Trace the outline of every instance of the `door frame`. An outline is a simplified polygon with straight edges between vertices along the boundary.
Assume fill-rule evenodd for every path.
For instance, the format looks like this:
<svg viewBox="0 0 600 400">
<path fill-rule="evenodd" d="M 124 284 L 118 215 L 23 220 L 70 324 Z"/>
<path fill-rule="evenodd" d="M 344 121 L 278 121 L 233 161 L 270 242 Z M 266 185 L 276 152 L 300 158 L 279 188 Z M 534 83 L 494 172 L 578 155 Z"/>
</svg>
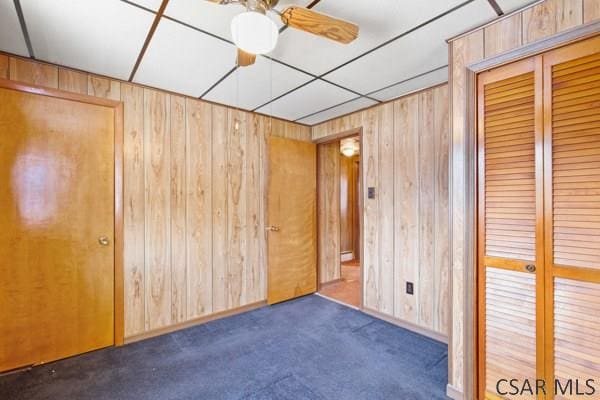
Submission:
<svg viewBox="0 0 600 400">
<path fill-rule="evenodd" d="M 120 346 L 124 344 L 124 277 L 123 262 L 124 250 L 123 239 L 124 235 L 123 214 L 123 102 L 53 89 L 45 87 L 26 84 L 5 79 L 0 79 L 0 88 L 55 98 L 111 108 L 114 112 L 114 259 L 113 263 L 114 273 L 114 283 L 113 287 L 114 295 L 113 303 L 114 309 L 113 317 L 114 339 L 114 346 Z"/>
<path fill-rule="evenodd" d="M 359 140 L 360 161 L 359 166 L 359 183 L 360 181 L 358 196 L 359 222 L 359 247 L 358 252 L 360 256 L 359 262 L 360 286 L 360 295 L 359 310 L 364 310 L 364 278 L 363 274 L 364 242 L 364 198 L 364 184 L 363 180 L 364 168 L 364 164 L 362 156 L 362 151 L 364 147 L 363 142 L 363 128 L 359 127 L 326 136 L 322 138 L 313 140 L 313 143 L 317 145 L 317 154 L 319 145 L 326 144 L 339 141 L 346 138 L 358 136 Z M 317 292 L 319 292 L 323 286 L 320 282 L 319 265 L 317 261 Z M 317 199 L 319 198 L 319 158 L 317 155 Z M 317 228 L 319 225 L 319 206 L 317 200 Z M 317 246 L 317 260 L 319 260 L 320 250 Z M 319 230 L 317 229 L 317 244 L 318 242 L 318 234 Z"/>
<path fill-rule="evenodd" d="M 478 74 L 492 68 L 498 67 L 531 57 L 583 40 L 596 36 L 600 33 L 600 19 L 565 31 L 480 61 L 465 66 L 465 93 L 466 97 L 465 130 L 465 162 L 465 212 L 463 216 L 465 225 L 463 270 L 464 292 L 464 335 L 463 340 L 464 346 L 463 365 L 464 371 L 463 394 L 465 399 L 477 399 L 478 387 L 478 370 L 479 364 L 478 345 L 478 278 L 477 274 L 478 258 L 478 199 L 477 134 L 478 123 L 477 118 L 477 78 Z M 452 329 L 449 336 L 449 343 L 452 343 Z"/>
</svg>

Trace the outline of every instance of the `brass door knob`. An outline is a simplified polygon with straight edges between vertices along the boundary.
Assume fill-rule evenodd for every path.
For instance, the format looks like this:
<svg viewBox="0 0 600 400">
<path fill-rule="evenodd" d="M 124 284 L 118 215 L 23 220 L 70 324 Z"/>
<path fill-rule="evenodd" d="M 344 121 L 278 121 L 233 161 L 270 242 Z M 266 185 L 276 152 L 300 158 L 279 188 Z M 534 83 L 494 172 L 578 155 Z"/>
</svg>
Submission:
<svg viewBox="0 0 600 400">
<path fill-rule="evenodd" d="M 98 238 L 98 240 L 99 244 L 103 246 L 108 246 L 110 243 L 109 238 L 105 236 L 102 236 Z"/>
<path fill-rule="evenodd" d="M 270 226 L 269 226 L 265 228 L 267 231 L 271 231 L 276 232 L 280 231 L 280 228 L 277 226 L 272 225 Z"/>
<path fill-rule="evenodd" d="M 536 271 L 536 266 L 532 264 L 530 264 L 525 267 L 526 271 L 532 273 Z"/>
</svg>

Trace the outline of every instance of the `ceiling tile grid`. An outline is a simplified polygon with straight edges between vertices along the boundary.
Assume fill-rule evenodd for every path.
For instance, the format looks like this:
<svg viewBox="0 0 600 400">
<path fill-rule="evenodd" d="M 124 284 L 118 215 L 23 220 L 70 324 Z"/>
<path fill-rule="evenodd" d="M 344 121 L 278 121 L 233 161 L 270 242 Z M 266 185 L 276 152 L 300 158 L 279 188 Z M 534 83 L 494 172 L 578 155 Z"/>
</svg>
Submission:
<svg viewBox="0 0 600 400">
<path fill-rule="evenodd" d="M 0 49 L 7 52 L 23 56 L 28 56 L 28 50 L 20 25 L 17 12 L 13 2 L 8 0 L 0 0 Z"/>
<path fill-rule="evenodd" d="M 256 111 L 293 121 L 304 117 L 308 115 L 349 100 L 357 96 L 353 93 L 335 86 L 321 80 L 314 80 L 289 94 L 260 108 Z"/>
<path fill-rule="evenodd" d="M 280 0 L 275 9 L 282 11 L 290 5 L 306 7 L 310 4 L 316 11 L 356 23 L 360 29 L 359 38 L 347 46 L 292 28 L 281 30 L 277 48 L 266 57 L 258 57 L 254 66 L 235 68 L 236 49 L 231 41 L 230 24 L 232 18 L 245 10 L 239 4 L 221 5 L 204 0 L 170 0 L 133 78 L 134 82 L 216 102 L 307 124 L 313 124 L 447 81 L 447 38 L 494 19 L 497 15 L 488 0 L 438 0 L 418 1 L 376 0 L 319 0 Z M 16 55 L 29 56 L 24 31 L 28 31 L 34 58 L 124 80 L 129 78 L 163 0 L 0 0 L 0 50 Z M 505 14 L 538 1 L 533 0 L 495 0 Z M 21 3 L 26 30 L 21 24 L 15 5 Z M 283 29 L 280 18 L 273 12 L 268 15 Z"/>
<path fill-rule="evenodd" d="M 297 122 L 309 125 L 314 125 L 328 120 L 343 115 L 365 108 L 375 105 L 378 103 L 365 97 L 360 97 L 338 105 L 331 108 L 297 120 Z"/>
<path fill-rule="evenodd" d="M 249 68 L 238 68 L 204 96 L 203 99 L 219 103 L 226 104 L 248 110 L 252 110 L 264 104 L 290 90 L 310 81 L 313 77 L 264 57 L 257 57 L 255 64 Z"/>
<path fill-rule="evenodd" d="M 236 54 L 234 46 L 224 41 L 194 30 L 172 21 L 163 19 L 158 26 L 154 35 L 141 62 L 138 70 L 134 78 L 135 82 L 188 95 L 194 97 L 199 97 L 224 75 L 234 67 Z"/>
<path fill-rule="evenodd" d="M 87 1 L 69 0 L 21 0 L 22 9 L 31 41 L 35 57 L 42 60 L 121 79 L 128 79 L 154 17 L 153 14 L 118 0 Z"/>
</svg>

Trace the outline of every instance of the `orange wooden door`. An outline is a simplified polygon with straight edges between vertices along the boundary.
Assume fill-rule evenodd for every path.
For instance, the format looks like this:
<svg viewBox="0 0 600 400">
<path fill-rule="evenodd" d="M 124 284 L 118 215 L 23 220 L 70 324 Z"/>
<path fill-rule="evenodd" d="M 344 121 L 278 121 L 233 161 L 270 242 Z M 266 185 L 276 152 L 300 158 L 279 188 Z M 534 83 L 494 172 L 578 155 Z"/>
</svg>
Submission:
<svg viewBox="0 0 600 400">
<path fill-rule="evenodd" d="M 555 379 L 562 383 L 554 398 L 592 398 L 600 396 L 600 37 L 587 40 L 544 54 L 544 126 L 546 263 L 546 381 Z M 585 384 L 589 378 L 596 393 L 590 395 L 592 389 Z M 576 395 L 576 384 L 580 393 L 588 395 Z"/>
<path fill-rule="evenodd" d="M 479 398 L 498 398 L 499 395 L 512 389 L 500 379 L 518 379 L 520 385 L 526 380 L 535 385 L 536 379 L 544 377 L 543 348 L 544 253 L 543 240 L 543 159 L 541 105 L 542 98 L 541 89 L 540 58 L 533 58 L 483 73 L 478 78 L 478 189 L 479 193 L 478 232 L 478 370 Z M 502 398 L 535 398 L 535 396 L 521 395 Z"/>
<path fill-rule="evenodd" d="M 111 345 L 114 340 L 113 304 L 114 290 L 114 142 L 115 110 L 111 108 L 4 88 L 0 88 L 0 281 L 0 371 L 46 362 Z"/>
<path fill-rule="evenodd" d="M 307 142 L 271 137 L 268 141 L 268 187 L 267 191 L 268 269 L 268 303 L 272 304 L 315 292 L 317 287 L 316 276 L 317 263 L 316 236 L 317 229 L 316 220 L 316 145 Z"/>
</svg>

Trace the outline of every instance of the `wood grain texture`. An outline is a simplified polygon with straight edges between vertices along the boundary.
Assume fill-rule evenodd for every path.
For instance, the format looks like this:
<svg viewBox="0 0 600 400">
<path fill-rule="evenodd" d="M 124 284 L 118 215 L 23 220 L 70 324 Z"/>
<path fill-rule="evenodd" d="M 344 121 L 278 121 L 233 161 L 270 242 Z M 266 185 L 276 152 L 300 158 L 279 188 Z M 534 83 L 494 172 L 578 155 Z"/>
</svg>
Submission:
<svg viewBox="0 0 600 400">
<path fill-rule="evenodd" d="M 187 159 L 186 136 L 186 99 L 178 96 L 170 96 L 170 227 L 171 241 L 170 245 L 171 257 L 171 323 L 184 322 L 187 318 L 187 254 L 186 228 L 187 224 L 186 217 L 186 171 Z"/>
<path fill-rule="evenodd" d="M 9 64 L 9 79 L 35 85 L 53 88 L 58 88 L 58 67 L 46 64 L 24 60 L 19 58 L 10 57 Z"/>
<path fill-rule="evenodd" d="M 354 171 L 354 163 L 358 160 L 358 156 L 349 157 L 339 154 L 340 164 L 340 247 L 340 253 L 350 253 L 355 254 L 354 243 L 354 210 L 356 206 L 356 183 Z"/>
<path fill-rule="evenodd" d="M 88 94 L 92 96 L 106 98 L 115 100 L 119 100 L 120 96 L 120 82 L 107 78 L 91 75 L 89 75 L 88 80 Z"/>
<path fill-rule="evenodd" d="M 0 54 L 0 78 L 7 79 L 9 78 L 9 57 L 6 55 Z"/>
<path fill-rule="evenodd" d="M 517 13 L 485 28 L 484 31 L 485 35 L 485 56 L 490 57 L 521 45 L 522 43 L 522 31 L 521 27 L 522 23 L 522 17 L 521 13 Z"/>
<path fill-rule="evenodd" d="M 212 189 L 212 105 L 196 100 L 186 99 L 186 146 L 189 150 L 186 167 L 186 225 L 187 277 L 187 318 L 192 319 L 212 313 L 213 262 L 212 243 L 213 238 Z"/>
<path fill-rule="evenodd" d="M 255 114 L 245 113 L 245 136 L 230 151 L 228 127 L 229 108 L 144 88 L 138 85 L 11 56 L 0 54 L 0 77 L 4 74 L 12 79 L 61 89 L 70 92 L 123 101 L 124 107 L 124 263 L 125 336 L 130 337 L 159 331 L 170 326 L 183 326 L 185 322 L 231 309 L 236 297 L 245 305 L 266 300 L 266 243 L 264 227 L 266 205 L 265 196 L 265 139 L 272 135 L 311 142 L 311 131 L 309 127 Z M 230 291 L 228 231 L 230 211 L 241 218 L 233 225 L 245 227 L 235 244 L 244 243 L 236 259 L 238 272 L 235 278 L 235 291 Z M 229 189 L 237 187 L 239 177 L 246 183 L 240 187 L 239 197 L 245 205 L 228 209 Z M 233 170 L 229 164 L 229 154 L 240 154 Z M 235 182 L 230 182 L 230 171 L 234 171 Z"/>
<path fill-rule="evenodd" d="M 318 145 L 317 149 L 319 178 L 318 183 L 318 234 L 319 280 L 321 284 L 326 283 L 340 279 L 341 274 L 340 249 L 340 170 L 340 144 L 338 140 L 333 142 Z"/>
<path fill-rule="evenodd" d="M 584 24 L 595 20 L 600 19 L 600 3 L 596 0 L 583 0 L 583 14 Z"/>
<path fill-rule="evenodd" d="M 124 237 L 125 249 L 124 253 L 125 319 L 125 336 L 131 336 L 145 331 L 145 268 L 144 264 L 145 256 L 145 175 L 144 152 L 144 92 L 142 88 L 128 84 L 123 84 L 121 95 L 124 106 Z"/>
<path fill-rule="evenodd" d="M 48 362 L 112 345 L 115 341 L 115 189 L 115 166 L 114 155 L 116 130 L 114 105 L 110 107 L 51 95 L 41 95 L 3 87 L 0 91 L 2 122 L 0 129 L 0 186 L 2 190 L 0 218 L 5 225 L 0 234 L 0 297 L 0 372 L 30 365 Z M 97 240 L 106 235 L 107 245 L 100 245 Z"/>
<path fill-rule="evenodd" d="M 271 137 L 268 141 L 268 152 L 267 225 L 279 228 L 268 232 L 268 303 L 272 304 L 315 292 L 317 288 L 317 249 L 316 236 L 317 230 L 316 185 L 316 145 L 300 141 Z M 288 185 L 292 181 L 295 185 Z"/>
<path fill-rule="evenodd" d="M 145 207 L 146 239 L 145 245 L 146 311 L 146 325 L 148 329 L 156 329 L 169 325 L 171 321 L 171 310 L 172 290 L 171 285 L 172 273 L 171 269 L 170 192 L 170 95 L 152 90 L 144 89 L 144 119 L 146 190 Z"/>
<path fill-rule="evenodd" d="M 395 109 L 394 138 L 394 155 L 396 170 L 394 178 L 395 202 L 395 262 L 394 285 L 397 290 L 395 297 L 394 316 L 402 320 L 412 323 L 417 324 L 418 320 L 418 301 L 420 293 L 418 290 L 419 264 L 419 243 L 418 239 L 419 235 L 419 136 L 420 130 L 419 117 L 419 95 L 415 94 L 398 100 L 394 104 Z M 407 282 L 417 283 L 416 288 L 416 295 L 407 294 L 405 288 Z"/>
<path fill-rule="evenodd" d="M 394 272 L 395 240 L 394 235 L 395 213 L 394 200 L 395 196 L 394 183 L 395 166 L 394 153 L 394 104 L 390 102 L 377 108 L 378 112 L 379 136 L 379 158 L 378 162 L 379 190 L 378 219 L 379 261 L 378 304 L 376 309 L 380 312 L 390 315 L 394 315 L 394 299 L 395 295 L 394 280 Z"/>
<path fill-rule="evenodd" d="M 452 154 L 451 185 L 452 207 L 451 205 L 452 267 L 452 340 L 449 347 L 450 361 L 450 385 L 459 390 L 464 390 L 464 379 L 466 372 L 463 367 L 464 353 L 464 289 L 464 221 L 467 211 L 464 207 L 464 166 L 466 149 L 464 145 L 464 128 L 467 109 L 465 87 L 465 65 L 483 59 L 483 31 L 479 29 L 450 42 L 450 47 L 451 127 L 452 134 L 451 141 Z M 548 0 L 520 13 L 522 22 L 520 27 L 515 24 L 511 33 L 508 26 L 503 29 L 489 28 L 501 22 L 486 27 L 485 55 L 491 54 L 497 51 L 493 48 L 500 42 L 505 43 L 504 38 L 491 38 L 487 36 L 493 34 L 509 37 L 518 37 L 522 31 L 523 44 L 546 37 L 562 29 L 575 26 L 582 22 L 588 22 L 600 18 L 600 7 L 596 0 L 571 1 L 567 0 Z M 514 46 L 503 48 L 504 51 L 513 50 L 520 45 L 515 42 Z M 580 3 L 583 11 L 583 17 L 578 10 Z"/>
<path fill-rule="evenodd" d="M 65 91 L 83 94 L 87 94 L 88 84 L 88 74 L 76 71 L 63 69 L 61 68 L 58 72 L 58 88 Z"/>
<path fill-rule="evenodd" d="M 322 14 L 307 8 L 291 6 L 287 8 L 282 12 L 281 17 L 283 23 L 290 27 L 298 29 L 342 43 L 347 44 L 355 40 L 358 36 L 359 27 L 352 23 Z"/>
</svg>

